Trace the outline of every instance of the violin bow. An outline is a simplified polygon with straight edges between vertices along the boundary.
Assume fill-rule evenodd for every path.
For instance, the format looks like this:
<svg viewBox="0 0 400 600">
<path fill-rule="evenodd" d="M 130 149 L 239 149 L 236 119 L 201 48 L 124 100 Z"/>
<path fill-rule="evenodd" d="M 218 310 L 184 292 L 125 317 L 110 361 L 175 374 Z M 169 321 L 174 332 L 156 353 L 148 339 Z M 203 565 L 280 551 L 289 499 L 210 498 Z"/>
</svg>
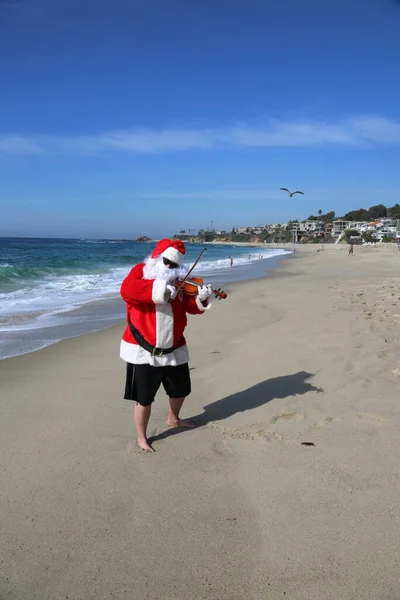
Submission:
<svg viewBox="0 0 400 600">
<path fill-rule="evenodd" d="M 191 273 L 194 269 L 204 254 L 207 250 L 205 247 L 189 270 L 184 278 L 181 282 L 180 286 L 177 288 L 177 292 L 179 292 L 188 278 Z"/>
</svg>

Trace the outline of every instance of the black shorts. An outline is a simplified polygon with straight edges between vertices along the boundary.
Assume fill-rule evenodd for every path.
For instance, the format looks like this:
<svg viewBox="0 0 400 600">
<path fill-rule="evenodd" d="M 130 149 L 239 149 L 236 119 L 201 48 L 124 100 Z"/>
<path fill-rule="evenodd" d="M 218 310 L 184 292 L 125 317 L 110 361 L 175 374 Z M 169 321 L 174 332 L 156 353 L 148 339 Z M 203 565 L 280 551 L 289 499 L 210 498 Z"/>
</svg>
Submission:
<svg viewBox="0 0 400 600">
<path fill-rule="evenodd" d="M 135 365 L 127 362 L 125 393 L 124 399 L 136 401 L 143 406 L 148 406 L 153 402 L 156 394 L 161 384 L 162 384 L 167 395 L 172 398 L 183 398 L 189 395 L 191 391 L 191 384 L 188 363 L 176 366 L 170 366 L 156 367 L 146 364 Z"/>
</svg>

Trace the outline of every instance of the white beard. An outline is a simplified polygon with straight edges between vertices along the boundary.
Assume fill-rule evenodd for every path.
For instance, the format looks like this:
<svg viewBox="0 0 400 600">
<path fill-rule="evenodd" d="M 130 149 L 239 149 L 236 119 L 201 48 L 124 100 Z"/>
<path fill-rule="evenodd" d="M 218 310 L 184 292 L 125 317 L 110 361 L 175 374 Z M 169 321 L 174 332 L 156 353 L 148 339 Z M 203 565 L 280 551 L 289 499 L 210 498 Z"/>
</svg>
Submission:
<svg viewBox="0 0 400 600">
<path fill-rule="evenodd" d="M 172 269 L 168 268 L 163 262 L 162 256 L 155 258 L 148 257 L 145 261 L 145 265 L 143 271 L 143 279 L 150 280 L 157 279 L 165 281 L 169 283 L 177 279 L 183 279 L 187 273 L 187 269 L 182 266 Z"/>
</svg>

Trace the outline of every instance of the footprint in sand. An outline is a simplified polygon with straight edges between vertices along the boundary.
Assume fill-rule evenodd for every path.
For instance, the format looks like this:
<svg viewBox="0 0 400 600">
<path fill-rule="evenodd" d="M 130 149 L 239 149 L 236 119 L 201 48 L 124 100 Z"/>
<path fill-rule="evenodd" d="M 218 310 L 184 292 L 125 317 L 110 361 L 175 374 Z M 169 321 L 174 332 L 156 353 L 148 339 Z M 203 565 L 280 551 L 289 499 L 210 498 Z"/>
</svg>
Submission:
<svg viewBox="0 0 400 600">
<path fill-rule="evenodd" d="M 219 455 L 222 456 L 232 455 L 233 453 L 232 449 L 226 441 L 223 438 L 219 440 L 215 442 L 214 441 L 213 448 L 214 452 Z"/>
<path fill-rule="evenodd" d="M 355 415 L 359 418 L 366 421 L 370 424 L 375 425 L 383 425 L 385 424 L 390 420 L 380 415 L 376 415 L 368 413 L 362 413 Z"/>
<path fill-rule="evenodd" d="M 342 419 L 338 417 L 328 417 L 323 420 L 323 421 L 316 423 L 315 427 L 318 429 L 320 429 L 324 428 L 328 426 L 328 424 L 333 423 L 342 422 Z"/>
<path fill-rule="evenodd" d="M 272 424 L 278 423 L 282 421 L 296 421 L 303 420 L 305 419 L 305 415 L 295 412 L 291 412 L 293 413 L 285 413 L 272 418 L 269 423 Z"/>
<path fill-rule="evenodd" d="M 254 441 L 264 442 L 281 441 L 283 437 L 277 432 L 272 432 L 267 429 L 268 425 L 264 426 L 257 424 L 256 424 L 245 427 L 231 428 L 218 426 L 213 428 L 220 430 L 223 437 L 239 440 Z M 227 454 L 231 453 L 230 446 L 227 444 L 223 446 L 220 444 L 216 444 L 213 449 L 219 454 Z"/>
<path fill-rule="evenodd" d="M 274 432 L 266 431 L 262 429 L 254 430 L 249 429 L 245 430 L 235 429 L 237 430 L 231 430 L 228 434 L 230 438 L 236 439 L 240 439 L 250 441 L 265 441 L 263 442 L 282 441 L 282 436 L 278 432 Z"/>
</svg>

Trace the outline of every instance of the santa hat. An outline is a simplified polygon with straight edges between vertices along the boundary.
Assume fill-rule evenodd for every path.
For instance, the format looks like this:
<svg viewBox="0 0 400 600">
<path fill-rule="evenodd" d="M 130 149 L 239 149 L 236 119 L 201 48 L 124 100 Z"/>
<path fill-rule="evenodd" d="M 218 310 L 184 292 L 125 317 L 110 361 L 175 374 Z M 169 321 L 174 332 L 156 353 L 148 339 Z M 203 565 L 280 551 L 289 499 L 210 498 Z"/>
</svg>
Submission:
<svg viewBox="0 0 400 600">
<path fill-rule="evenodd" d="M 185 253 L 185 247 L 182 241 L 178 240 L 162 239 L 157 244 L 150 258 L 156 258 L 161 256 L 179 265 L 181 265 L 183 261 Z"/>
</svg>

